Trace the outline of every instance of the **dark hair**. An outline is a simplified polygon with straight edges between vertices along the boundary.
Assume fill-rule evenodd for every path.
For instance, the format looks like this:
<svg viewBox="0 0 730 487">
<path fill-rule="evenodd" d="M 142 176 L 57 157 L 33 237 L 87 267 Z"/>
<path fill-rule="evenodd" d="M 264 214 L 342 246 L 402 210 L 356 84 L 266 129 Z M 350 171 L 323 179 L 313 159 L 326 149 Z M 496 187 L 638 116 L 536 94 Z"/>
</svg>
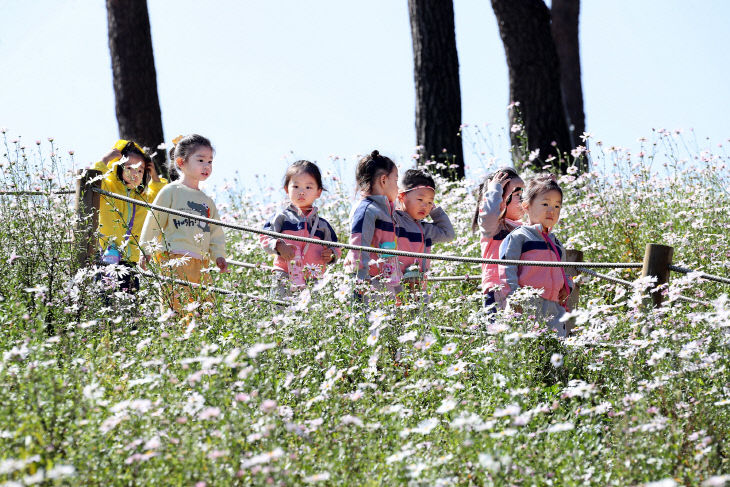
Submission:
<svg viewBox="0 0 730 487">
<path fill-rule="evenodd" d="M 374 150 L 371 154 L 360 159 L 357 165 L 356 172 L 356 183 L 359 190 L 367 194 L 371 192 L 376 178 L 383 174 L 389 174 L 397 167 L 390 158 L 380 155 L 379 150 Z"/>
<path fill-rule="evenodd" d="M 427 186 L 433 188 L 435 192 L 435 183 L 433 177 L 428 173 L 419 169 L 409 169 L 404 174 L 401 181 L 401 191 L 408 191 L 420 186 Z"/>
<path fill-rule="evenodd" d="M 285 190 L 289 183 L 294 176 L 301 174 L 306 174 L 312 176 L 316 182 L 319 189 L 324 189 L 323 187 L 321 173 L 318 167 L 315 163 L 305 160 L 297 160 L 288 167 L 284 177 L 283 186 Z"/>
<path fill-rule="evenodd" d="M 191 134 L 183 137 L 170 149 L 169 154 L 170 159 L 169 164 L 169 168 L 171 175 L 173 172 L 177 173 L 176 159 L 181 158 L 186 162 L 188 158 L 198 147 L 206 147 L 214 151 L 214 149 L 209 139 L 199 134 Z"/>
<path fill-rule="evenodd" d="M 543 173 L 536 176 L 529 181 L 523 195 L 523 202 L 530 204 L 538 195 L 551 191 L 555 191 L 559 192 L 562 201 L 563 193 L 556 179 L 556 176 L 550 173 Z"/>
<path fill-rule="evenodd" d="M 128 157 L 131 153 L 137 155 L 143 159 L 144 163 L 144 169 L 142 181 L 136 189 L 140 194 L 145 190 L 150 178 L 147 163 L 151 161 L 151 157 L 133 141 L 129 141 L 121 151 L 120 150 L 122 158 Z M 116 165 L 116 174 L 119 180 L 123 183 L 125 183 L 123 176 L 124 166 L 121 162 Z"/>
<path fill-rule="evenodd" d="M 509 177 L 504 184 L 502 191 L 503 191 L 502 198 L 505 196 L 508 184 L 512 179 L 521 179 L 519 175 L 515 169 L 509 166 L 505 166 L 498 169 L 492 173 L 487 174 L 475 193 L 477 204 L 472 222 L 472 231 L 476 231 L 478 228 L 478 221 L 482 198 L 490 181 L 501 174 L 505 174 Z M 499 218 L 502 219 L 505 212 L 503 212 Z"/>
</svg>

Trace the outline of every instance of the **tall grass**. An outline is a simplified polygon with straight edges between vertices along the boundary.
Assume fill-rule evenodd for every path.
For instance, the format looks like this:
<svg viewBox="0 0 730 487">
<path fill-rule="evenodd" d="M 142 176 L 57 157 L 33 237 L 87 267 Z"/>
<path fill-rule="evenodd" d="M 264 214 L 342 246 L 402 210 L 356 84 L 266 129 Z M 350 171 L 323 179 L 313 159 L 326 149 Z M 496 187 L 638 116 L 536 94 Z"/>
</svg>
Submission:
<svg viewBox="0 0 730 487">
<path fill-rule="evenodd" d="M 368 308 L 351 300 L 353 282 L 338 269 L 300 295 L 288 309 L 241 297 L 217 298 L 213 306 L 192 304 L 183 318 L 159 313 L 156 283 L 148 280 L 136 298 L 113 292 L 93 276 L 98 269 L 75 269 L 69 261 L 74 220 L 70 199 L 0 196 L 0 481 L 12 486 L 36 483 L 86 485 L 293 485 L 318 482 L 335 485 L 650 485 L 722 485 L 730 472 L 730 390 L 728 354 L 730 319 L 727 285 L 700 282 L 695 275 L 671 277 L 665 307 L 652 309 L 642 305 L 644 281 L 629 290 L 584 277 L 575 336 L 560 342 L 529 315 L 500 315 L 493 321 L 483 314 L 475 282 L 431 284 L 431 301 L 414 299 L 399 307 L 386 300 Z M 592 144 L 595 172 L 562 178 L 567 201 L 558 234 L 566 246 L 584 250 L 587 261 L 638 261 L 648 241 L 675 246 L 675 263 L 728 276 L 730 220 L 726 155 L 685 148 L 677 134 L 660 133 L 641 155 Z M 59 173 L 57 156 L 24 150 L 6 139 L 1 181 L 5 187 L 50 189 L 72 185 L 70 176 Z M 439 183 L 438 202 L 450 213 L 458 239 L 434 251 L 478 257 L 478 237 L 470 232 L 474 182 Z M 262 225 L 273 209 L 245 188 L 235 187 L 217 195 L 228 221 Z M 329 178 L 321 211 L 345 241 L 352 190 Z M 228 275 L 216 275 L 216 285 L 265 296 L 270 277 L 262 270 L 240 269 Z M 229 232 L 230 257 L 251 262 L 266 262 L 255 235 Z M 434 274 L 479 273 L 474 266 L 433 261 Z M 709 309 L 675 300 L 679 293 L 714 302 Z M 636 272 L 620 271 L 616 275 L 634 281 Z"/>
</svg>

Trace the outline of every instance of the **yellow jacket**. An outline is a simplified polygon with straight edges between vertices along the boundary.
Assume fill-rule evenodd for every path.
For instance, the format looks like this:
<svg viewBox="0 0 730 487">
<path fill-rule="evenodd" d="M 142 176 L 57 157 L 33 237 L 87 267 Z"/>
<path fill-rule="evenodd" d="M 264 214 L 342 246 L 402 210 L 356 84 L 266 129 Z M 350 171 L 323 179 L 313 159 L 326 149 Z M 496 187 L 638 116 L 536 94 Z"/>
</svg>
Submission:
<svg viewBox="0 0 730 487">
<path fill-rule="evenodd" d="M 121 251 L 123 260 L 138 262 L 140 256 L 139 237 L 149 208 L 101 195 L 99 213 L 99 245 L 102 253 L 113 240 Z M 144 192 L 140 194 L 134 189 L 129 189 L 118 177 L 116 171 L 117 159 L 108 163 L 101 161 L 97 162 L 92 169 L 101 171 L 104 176 L 101 182 L 101 189 L 137 200 L 152 203 L 160 190 L 167 184 L 167 180 L 160 178 L 160 182 L 150 181 Z M 127 245 L 123 246 L 130 219 L 134 213 L 134 219 L 130 236 Z M 135 205 L 137 212 L 132 212 Z"/>
</svg>

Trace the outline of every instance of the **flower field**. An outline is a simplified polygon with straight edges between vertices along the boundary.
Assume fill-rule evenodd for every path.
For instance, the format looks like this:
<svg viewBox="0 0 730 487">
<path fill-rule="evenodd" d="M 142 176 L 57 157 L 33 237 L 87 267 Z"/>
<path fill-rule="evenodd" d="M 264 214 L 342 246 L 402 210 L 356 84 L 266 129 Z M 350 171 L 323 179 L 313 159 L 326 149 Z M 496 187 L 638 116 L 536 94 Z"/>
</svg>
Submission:
<svg viewBox="0 0 730 487">
<path fill-rule="evenodd" d="M 214 273 L 215 286 L 245 293 L 192 302 L 182 317 L 159 311 L 157 280 L 147 278 L 136 297 L 110 291 L 98 268 L 80 268 L 75 262 L 74 195 L 0 195 L 0 485 L 324 485 L 730 485 L 730 285 L 702 280 L 697 273 L 673 273 L 660 308 L 648 306 L 645 291 L 653 285 L 635 270 L 600 271 L 635 283 L 630 288 L 582 275 L 579 306 L 571 315 L 576 325 L 572 337 L 559 341 L 529 314 L 500 314 L 492 320 L 483 312 L 477 280 L 429 283 L 429 296 L 414 296 L 397 306 L 385 298 L 367 306 L 352 299 L 353 284 L 340 265 L 284 307 L 251 296 L 268 297 L 269 273 L 261 269 L 236 268 L 229 274 Z M 720 146 L 708 151 L 682 134 L 658 131 L 635 153 L 588 138 L 594 171 L 560 177 L 566 199 L 557 234 L 566 247 L 582 250 L 586 262 L 641 262 L 647 242 L 674 246 L 674 264 L 723 277 L 730 276 L 730 176 L 727 148 Z M 27 145 L 3 133 L 0 189 L 49 192 L 75 186 L 54 141 Z M 435 253 L 479 257 L 479 236 L 470 231 L 476 181 L 440 182 L 438 201 L 454 222 L 457 240 L 434 248 Z M 284 194 L 277 188 L 251 191 L 233 182 L 213 195 L 226 222 L 262 226 Z M 320 210 L 345 242 L 353 191 L 338 173 L 329 173 Z M 226 231 L 230 258 L 251 263 L 269 263 L 256 235 Z M 478 266 L 433 260 L 432 276 L 479 275 Z M 680 295 L 711 304 L 706 306 L 681 300 Z"/>
</svg>

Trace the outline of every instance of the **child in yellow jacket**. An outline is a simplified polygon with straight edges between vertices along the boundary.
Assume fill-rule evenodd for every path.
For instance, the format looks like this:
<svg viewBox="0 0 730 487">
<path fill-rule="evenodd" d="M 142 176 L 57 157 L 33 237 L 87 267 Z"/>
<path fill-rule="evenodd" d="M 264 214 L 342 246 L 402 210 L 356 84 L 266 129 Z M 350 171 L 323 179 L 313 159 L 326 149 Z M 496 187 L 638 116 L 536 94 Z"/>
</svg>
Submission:
<svg viewBox="0 0 730 487">
<path fill-rule="evenodd" d="M 164 178 L 160 178 L 150 157 L 139 145 L 132 141 L 118 140 L 110 152 L 91 167 L 102 172 L 101 189 L 113 193 L 147 203 L 153 202 L 158 192 L 168 183 Z M 103 264 L 120 264 L 133 268 L 140 259 L 139 237 L 148 211 L 146 206 L 130 203 L 102 195 L 100 199 L 99 218 L 99 239 L 100 259 Z M 137 277 L 123 279 L 122 287 L 132 290 L 138 289 Z"/>
</svg>

